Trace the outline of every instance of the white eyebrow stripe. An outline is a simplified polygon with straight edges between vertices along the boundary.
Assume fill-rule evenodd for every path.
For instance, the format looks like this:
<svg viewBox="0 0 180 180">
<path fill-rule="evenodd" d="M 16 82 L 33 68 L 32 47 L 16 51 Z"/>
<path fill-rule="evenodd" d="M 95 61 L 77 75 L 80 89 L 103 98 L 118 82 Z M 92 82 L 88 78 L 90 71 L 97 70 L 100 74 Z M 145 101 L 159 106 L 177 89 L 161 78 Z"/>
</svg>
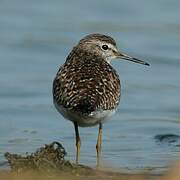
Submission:
<svg viewBox="0 0 180 180">
<path fill-rule="evenodd" d="M 107 43 L 108 47 L 113 50 L 116 51 L 116 49 L 114 45 Z"/>
<path fill-rule="evenodd" d="M 115 46 L 109 43 L 104 42 L 100 41 L 99 40 L 99 45 L 102 46 L 102 45 L 106 45 L 111 49 L 116 51 L 117 50 Z"/>
</svg>

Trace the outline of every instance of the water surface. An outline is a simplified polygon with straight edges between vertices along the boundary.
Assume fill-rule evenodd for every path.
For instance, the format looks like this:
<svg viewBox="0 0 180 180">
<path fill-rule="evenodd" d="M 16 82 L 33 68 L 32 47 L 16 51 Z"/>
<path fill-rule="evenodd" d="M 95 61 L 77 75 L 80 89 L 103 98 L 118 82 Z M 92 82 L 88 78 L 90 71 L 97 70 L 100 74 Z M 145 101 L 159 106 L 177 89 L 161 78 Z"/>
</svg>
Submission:
<svg viewBox="0 0 180 180">
<path fill-rule="evenodd" d="M 104 166 L 134 170 L 151 169 L 158 172 L 165 168 L 175 160 L 180 158 L 180 148 L 179 144 L 158 143 L 154 137 L 160 134 L 173 134 L 180 135 L 180 54 L 179 50 L 180 34 L 180 15 L 179 8 L 180 4 L 179 0 L 149 1 L 119 1 L 111 0 L 98 1 L 93 0 L 88 2 L 82 0 L 76 1 L 37 1 L 7 0 L 1 2 L 0 9 L 0 87 L 0 162 L 5 161 L 3 153 L 7 151 L 17 153 L 31 152 L 42 145 L 56 140 L 62 142 L 68 152 L 68 159 L 74 160 L 75 155 L 74 138 L 74 131 L 72 123 L 63 119 L 54 108 L 52 101 L 52 81 L 59 67 L 64 61 L 68 53 L 81 37 L 89 33 L 96 32 L 109 34 L 116 39 L 118 47 L 128 54 L 145 60 L 152 65 L 149 67 L 116 60 L 112 64 L 120 75 L 122 86 L 122 93 L 121 102 L 117 112 L 103 127 L 103 154 L 102 161 Z M 81 128 L 80 132 L 82 140 L 81 163 L 95 166 L 96 158 L 95 147 L 98 130 L 97 126 L 92 128 Z"/>
</svg>

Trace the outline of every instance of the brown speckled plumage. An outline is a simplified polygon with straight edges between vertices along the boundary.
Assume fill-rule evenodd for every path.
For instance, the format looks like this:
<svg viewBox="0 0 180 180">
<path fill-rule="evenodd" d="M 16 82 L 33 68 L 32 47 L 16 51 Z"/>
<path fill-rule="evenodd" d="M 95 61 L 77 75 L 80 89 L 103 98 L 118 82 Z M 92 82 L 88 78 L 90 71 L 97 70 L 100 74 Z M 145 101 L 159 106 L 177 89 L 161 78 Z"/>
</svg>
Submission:
<svg viewBox="0 0 180 180">
<path fill-rule="evenodd" d="M 73 51 L 68 57 L 64 65 L 60 68 L 54 81 L 53 87 L 53 91 L 54 99 L 57 103 L 57 104 L 61 105 L 70 110 L 85 113 L 85 114 L 90 113 L 99 109 L 102 110 L 109 110 L 113 109 L 118 105 L 120 94 L 120 83 L 119 78 L 117 74 L 113 68 L 103 58 L 97 54 L 91 53 L 92 52 L 87 52 L 82 49 L 77 47 L 73 49 Z"/>
</svg>

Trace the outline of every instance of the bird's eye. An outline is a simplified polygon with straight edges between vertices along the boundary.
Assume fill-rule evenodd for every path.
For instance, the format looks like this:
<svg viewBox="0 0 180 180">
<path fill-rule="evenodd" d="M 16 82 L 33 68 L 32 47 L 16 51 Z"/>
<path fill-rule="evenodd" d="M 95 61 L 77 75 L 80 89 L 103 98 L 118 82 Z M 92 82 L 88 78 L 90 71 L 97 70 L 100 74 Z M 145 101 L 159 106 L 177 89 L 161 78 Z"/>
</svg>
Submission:
<svg viewBox="0 0 180 180">
<path fill-rule="evenodd" d="M 107 50 L 108 49 L 108 45 L 102 45 L 102 49 L 105 50 Z"/>
</svg>

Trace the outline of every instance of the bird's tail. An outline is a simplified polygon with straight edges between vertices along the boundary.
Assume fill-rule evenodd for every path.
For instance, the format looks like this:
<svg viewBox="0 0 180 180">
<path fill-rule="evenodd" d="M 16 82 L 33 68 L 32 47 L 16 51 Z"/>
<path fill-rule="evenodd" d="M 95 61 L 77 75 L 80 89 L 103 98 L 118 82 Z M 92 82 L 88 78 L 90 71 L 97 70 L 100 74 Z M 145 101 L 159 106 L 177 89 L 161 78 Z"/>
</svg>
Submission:
<svg viewBox="0 0 180 180">
<path fill-rule="evenodd" d="M 85 97 L 81 99 L 78 103 L 76 107 L 76 111 L 80 112 L 84 114 L 89 114 L 94 111 L 95 111 L 95 108 L 90 98 L 86 97 Z"/>
</svg>

